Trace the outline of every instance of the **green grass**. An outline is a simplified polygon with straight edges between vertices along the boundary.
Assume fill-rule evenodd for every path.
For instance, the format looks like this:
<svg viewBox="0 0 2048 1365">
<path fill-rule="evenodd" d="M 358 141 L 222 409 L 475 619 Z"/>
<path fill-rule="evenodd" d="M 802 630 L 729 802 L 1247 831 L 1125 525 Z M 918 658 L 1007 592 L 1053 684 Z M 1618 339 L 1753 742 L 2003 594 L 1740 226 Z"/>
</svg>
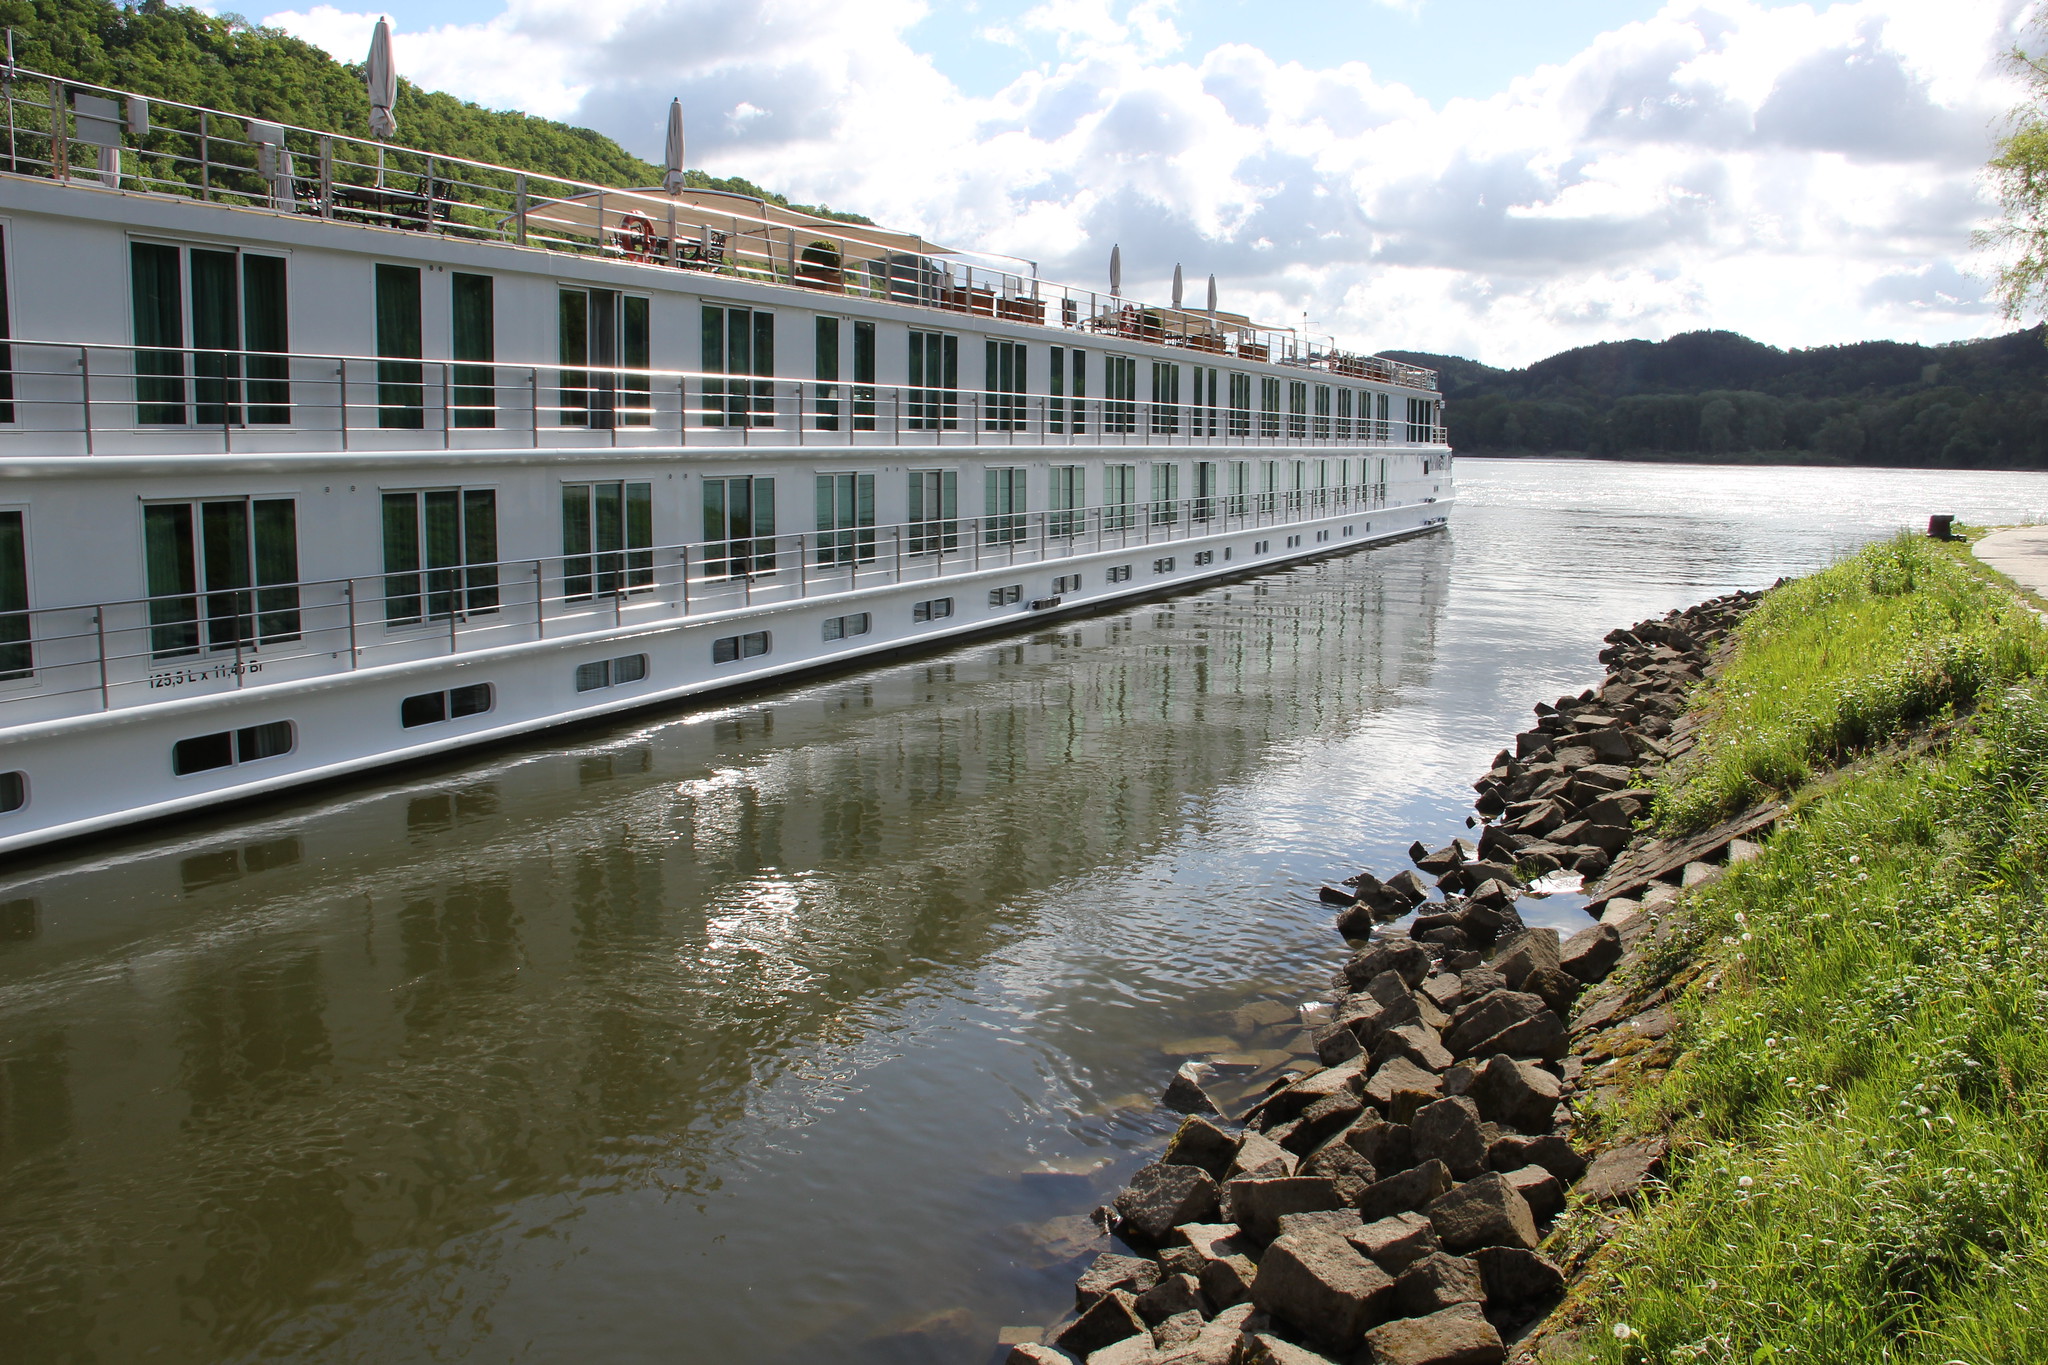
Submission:
<svg viewBox="0 0 2048 1365">
<path fill-rule="evenodd" d="M 1964 557 L 1925 539 L 1902 535 L 1771 593 L 1740 627 L 1738 656 L 1695 704 L 1703 718 L 1698 763 L 1660 788 L 1657 817 L 1666 829 L 1696 829 L 1776 793 L 1792 791 L 1815 773 L 1897 734 L 1904 727 L 1970 707 L 1981 695 L 2048 668 L 2048 638 L 2013 594 Z"/>
<path fill-rule="evenodd" d="M 1580 1292 L 1592 1319 L 1587 1358 L 1612 1362 L 1902 1362 L 1931 1365 L 2048 1361 L 2048 836 L 2048 683 L 2034 680 L 1987 692 L 1999 660 L 2039 649 L 1943 628 L 1976 593 L 1920 556 L 1891 545 L 1773 600 L 1753 638 L 1788 673 L 1784 642 L 1835 640 L 1825 668 L 1857 702 L 1775 730 L 1880 739 L 1880 717 L 1918 715 L 1967 694 L 1926 680 L 1965 670 L 1903 667 L 1900 661 L 1969 659 L 1972 641 L 1991 662 L 1968 664 L 1981 707 L 1935 752 L 1889 754 L 1802 799 L 1758 859 L 1692 896 L 1688 938 L 1664 951 L 1700 958 L 1705 968 L 1679 1002 L 1681 1058 L 1663 1078 L 1642 1082 L 1615 1126 L 1669 1129 L 1674 1139 L 1671 1192 L 1624 1220 Z M 1941 612 L 1905 611 L 1871 581 L 1903 562 L 1942 599 Z M 1862 667 L 1825 628 L 1839 614 L 1885 663 Z M 1920 647 L 1900 651 L 1890 631 L 1905 621 L 1920 627 Z M 1920 699 L 1882 698 L 1868 682 L 1888 676 Z"/>
</svg>

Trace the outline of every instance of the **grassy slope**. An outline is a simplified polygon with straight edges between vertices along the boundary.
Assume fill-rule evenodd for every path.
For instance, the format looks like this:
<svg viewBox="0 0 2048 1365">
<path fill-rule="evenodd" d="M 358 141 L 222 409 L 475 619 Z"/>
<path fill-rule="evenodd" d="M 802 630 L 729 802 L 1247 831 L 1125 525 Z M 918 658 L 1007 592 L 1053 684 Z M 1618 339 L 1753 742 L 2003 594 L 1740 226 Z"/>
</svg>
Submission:
<svg viewBox="0 0 2048 1365">
<path fill-rule="evenodd" d="M 1679 1005 L 1685 1054 L 1669 1073 L 1638 1088 L 1615 1128 L 1672 1130 L 1674 1191 L 1623 1226 L 1583 1290 L 1601 1329 L 1587 1340 L 1591 1358 L 1609 1361 L 2015 1362 L 2048 1360 L 2048 924 L 2048 686 L 2040 678 L 2048 634 L 1954 557 L 1921 541 L 1878 546 L 1787 591 L 1746 626 L 1738 663 L 1724 676 L 1722 701 L 1709 744 L 1756 758 L 1827 752 L 1848 723 L 1866 737 L 1972 693 L 1981 706 L 1932 753 L 1875 756 L 1851 773 L 1807 792 L 1760 859 L 1696 895 L 1686 936 L 1663 950 L 1703 958 L 1707 966 Z M 1806 702 L 1776 707 L 1757 700 L 1765 680 L 1782 677 Z M 1993 662 L 1941 670 L 1925 661 L 1961 657 Z"/>
</svg>

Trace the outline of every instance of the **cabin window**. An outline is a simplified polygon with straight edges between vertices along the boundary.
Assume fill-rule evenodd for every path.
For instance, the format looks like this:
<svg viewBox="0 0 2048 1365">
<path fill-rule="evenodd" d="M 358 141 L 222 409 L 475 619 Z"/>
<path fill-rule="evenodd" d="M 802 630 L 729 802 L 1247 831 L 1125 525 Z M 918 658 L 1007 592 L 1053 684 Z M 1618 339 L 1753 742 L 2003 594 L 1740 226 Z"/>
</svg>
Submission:
<svg viewBox="0 0 2048 1365">
<path fill-rule="evenodd" d="M 1354 404 L 1354 391 L 1340 388 L 1336 394 L 1336 414 L 1333 435 L 1338 441 L 1347 441 L 1351 439 Z"/>
<path fill-rule="evenodd" d="M 1274 377 L 1260 377 L 1260 400 L 1259 435 L 1263 438 L 1278 438 L 1281 434 L 1281 381 Z"/>
<path fill-rule="evenodd" d="M 1103 526 L 1105 530 L 1124 530 L 1134 524 L 1136 497 L 1136 465 L 1114 464 L 1104 468 Z"/>
<path fill-rule="evenodd" d="M 769 632 L 761 631 L 717 639 L 713 646 L 713 664 L 723 664 L 765 655 L 770 651 L 771 642 Z"/>
<path fill-rule="evenodd" d="M 866 634 L 871 630 L 871 614 L 865 612 L 830 618 L 824 621 L 822 635 L 824 640 L 829 642 Z"/>
<path fill-rule="evenodd" d="M 949 334 L 912 330 L 908 339 L 908 406 L 906 426 L 914 430 L 958 429 L 958 337 Z"/>
<path fill-rule="evenodd" d="M 417 361 L 423 354 L 421 310 L 421 271 L 417 268 L 379 263 L 375 268 L 375 330 L 378 356 L 410 359 L 380 359 L 378 367 L 379 427 L 392 429 L 419 429 L 424 427 L 423 367 Z"/>
<path fill-rule="evenodd" d="M 1331 436 L 1332 391 L 1330 387 L 1325 385 L 1316 385 L 1314 391 L 1314 396 L 1312 434 L 1315 439 L 1326 440 Z"/>
<path fill-rule="evenodd" d="M 1013 584 L 988 590 L 988 606 L 995 607 L 1017 604 L 1022 598 L 1022 584 Z"/>
<path fill-rule="evenodd" d="M 815 502 L 817 535 L 815 561 L 819 566 L 844 565 L 872 561 L 876 556 L 875 515 L 875 475 L 869 473 L 818 474 L 815 481 Z"/>
<path fill-rule="evenodd" d="M 24 512 L 0 510 L 0 680 L 15 680 L 30 676 L 32 669 L 31 621 L 28 614 L 29 604 Z"/>
<path fill-rule="evenodd" d="M 1193 563 L 1199 567 L 1213 564 L 1215 551 L 1211 550 L 1197 551 L 1193 557 Z"/>
<path fill-rule="evenodd" d="M 703 531 L 705 572 L 708 577 L 720 578 L 774 570 L 776 565 L 774 480 L 769 476 L 710 477 L 702 480 Z"/>
<path fill-rule="evenodd" d="M 451 357 L 458 362 L 452 370 L 452 425 L 457 428 L 495 428 L 497 405 L 495 371 L 490 363 L 495 359 L 494 279 L 490 276 L 458 273 L 451 274 Z"/>
<path fill-rule="evenodd" d="M 870 321 L 856 321 L 852 324 L 853 342 L 853 426 L 855 430 L 874 430 L 876 421 L 876 324 Z"/>
<path fill-rule="evenodd" d="M 654 582 L 651 486 L 648 482 L 607 482 L 562 485 L 563 591 L 570 600 L 609 596 L 651 588 Z"/>
<path fill-rule="evenodd" d="M 1271 514 L 1277 509 L 1280 484 L 1280 468 L 1278 460 L 1261 460 L 1259 509 L 1262 513 Z"/>
<path fill-rule="evenodd" d="M 28 796 L 26 776 L 24 772 L 17 770 L 0 773 L 0 815 L 20 810 L 27 804 Z"/>
<path fill-rule="evenodd" d="M 575 689 L 578 693 L 625 685 L 643 680 L 649 675 L 649 656 L 642 653 L 612 659 L 589 662 L 577 666 L 574 677 Z"/>
<path fill-rule="evenodd" d="M 400 719 L 402 728 L 413 728 L 490 712 L 495 705 L 492 684 L 479 683 L 407 697 L 401 702 Z"/>
<path fill-rule="evenodd" d="M 1023 396 L 1027 391 L 1026 347 L 1023 342 L 986 341 L 986 410 L 984 416 L 984 429 L 995 431 L 1019 431 L 1027 428 L 1026 403 Z"/>
<path fill-rule="evenodd" d="M 1249 508 L 1248 496 L 1251 486 L 1251 465 L 1249 461 L 1231 461 L 1228 472 L 1229 486 L 1229 498 L 1228 509 L 1231 516 L 1245 516 Z"/>
<path fill-rule="evenodd" d="M 1103 431 L 1113 433 L 1128 433 L 1136 430 L 1136 360 L 1125 356 L 1104 356 L 1104 378 Z"/>
<path fill-rule="evenodd" d="M 1054 536 L 1071 537 L 1083 534 L 1086 514 L 1080 510 L 1086 507 L 1085 484 L 1085 467 L 1080 465 L 1053 466 L 1049 474 L 1049 505 L 1048 533 Z"/>
<path fill-rule="evenodd" d="M 1085 414 L 1086 392 L 1086 353 L 1078 348 L 1053 347 L 1050 352 L 1049 377 L 1048 423 L 1050 432 L 1060 433 L 1070 428 L 1074 434 L 1083 434 L 1086 429 Z"/>
<path fill-rule="evenodd" d="M 558 351 L 560 363 L 560 425 L 609 429 L 618 426 L 648 425 L 651 421 L 651 379 L 644 373 L 652 357 L 648 299 L 603 289 L 564 288 L 558 294 Z"/>
<path fill-rule="evenodd" d="M 188 738 L 173 745 L 172 764 L 174 776 L 183 776 L 289 754 L 295 747 L 295 727 L 291 721 L 279 721 Z"/>
<path fill-rule="evenodd" d="M 193 654 L 200 649 L 231 650 L 298 639 L 300 629 L 295 507 L 291 499 L 223 499 L 144 506 L 145 557 L 153 655 L 159 658 Z"/>
<path fill-rule="evenodd" d="M 821 316 L 815 319 L 815 378 L 820 381 L 815 387 L 814 402 L 814 425 L 817 430 L 839 431 L 841 422 L 839 388 L 841 319 Z"/>
<path fill-rule="evenodd" d="M 1026 469 L 1020 467 L 989 468 L 985 472 L 985 504 L 984 543 L 992 545 L 1020 542 L 1025 538 L 1027 499 Z"/>
<path fill-rule="evenodd" d="M 12 352 L 6 342 L 11 336 L 11 315 L 6 264 L 6 239 L 4 226 L 0 226 L 0 423 L 11 423 L 15 421 Z"/>
<path fill-rule="evenodd" d="M 1196 366 L 1191 369 L 1193 385 L 1188 416 L 1190 434 L 1196 436 L 1215 436 L 1219 430 L 1217 407 L 1218 397 L 1218 371 L 1213 368 Z"/>
<path fill-rule="evenodd" d="M 1391 395 L 1380 392 L 1377 396 L 1377 439 L 1384 441 L 1391 440 L 1391 428 L 1390 415 Z"/>
<path fill-rule="evenodd" d="M 772 427 L 775 414 L 775 317 L 769 311 L 704 305 L 701 320 L 703 371 L 730 376 L 756 376 L 751 379 L 708 379 L 704 381 L 702 423 L 706 426 Z"/>
<path fill-rule="evenodd" d="M 1150 414 L 1150 429 L 1153 434 L 1177 434 L 1181 424 L 1180 397 L 1181 367 L 1174 362 L 1154 361 L 1151 366 L 1152 403 Z"/>
<path fill-rule="evenodd" d="M 913 622 L 923 622 L 949 617 L 953 614 L 954 603 L 952 598 L 946 597 L 917 602 L 913 607 Z"/>
<path fill-rule="evenodd" d="M 1151 467 L 1151 525 L 1164 526 L 1175 524 L 1178 519 L 1179 465 L 1168 463 L 1154 463 Z"/>
<path fill-rule="evenodd" d="M 1190 513 L 1195 521 L 1206 522 L 1214 517 L 1216 510 L 1216 496 L 1219 490 L 1220 465 L 1215 462 L 1201 460 L 1195 464 L 1194 502 Z"/>
<path fill-rule="evenodd" d="M 1155 575 L 1170 573 L 1175 570 L 1176 560 L 1172 557 L 1154 559 L 1152 568 Z"/>
<path fill-rule="evenodd" d="M 1105 570 L 1105 581 L 1111 583 L 1125 582 L 1131 579 L 1133 570 L 1131 565 L 1111 566 Z"/>
<path fill-rule="evenodd" d="M 289 348 L 284 258 L 274 256 L 138 242 L 131 244 L 131 300 L 135 345 L 145 349 L 136 356 L 137 419 L 139 424 L 229 426 L 290 422 L 286 352 Z M 272 354 L 242 356 L 246 350 Z"/>
<path fill-rule="evenodd" d="M 1079 591 L 1083 583 L 1082 574 L 1075 574 L 1056 576 L 1052 581 L 1052 593 L 1056 596 L 1062 596 L 1068 593 Z"/>
<path fill-rule="evenodd" d="M 1287 434 L 1290 439 L 1298 440 L 1305 439 L 1308 435 L 1308 385 L 1301 381 L 1293 381 L 1288 384 L 1288 413 Z"/>
<path fill-rule="evenodd" d="M 912 553 L 929 553 L 951 551 L 958 548 L 958 476 L 955 470 L 913 470 L 908 473 L 909 539 L 908 549 Z"/>
<path fill-rule="evenodd" d="M 404 624 L 496 610 L 500 603 L 495 494 L 491 489 L 440 489 L 382 494 L 385 618 L 388 624 Z"/>
<path fill-rule="evenodd" d="M 1251 400 L 1251 376 L 1232 372 L 1229 376 L 1228 395 L 1228 435 L 1235 437 L 1249 437 L 1252 433 Z"/>
</svg>

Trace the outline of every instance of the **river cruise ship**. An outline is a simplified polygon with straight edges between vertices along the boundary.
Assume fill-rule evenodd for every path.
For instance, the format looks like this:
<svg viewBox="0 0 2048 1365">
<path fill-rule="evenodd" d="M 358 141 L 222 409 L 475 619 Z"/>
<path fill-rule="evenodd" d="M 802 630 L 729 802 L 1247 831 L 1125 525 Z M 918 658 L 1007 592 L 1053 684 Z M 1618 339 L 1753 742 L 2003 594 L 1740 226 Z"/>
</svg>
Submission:
<svg viewBox="0 0 2048 1365">
<path fill-rule="evenodd" d="M 1153 304 L 1039 278 L 1033 265 L 703 189 L 619 190 L 160 100 L 14 68 L 5 72 L 0 219 L 0 853 L 975 632 L 997 630 L 1410 535 L 1444 523 L 1454 487 L 1435 374 L 1218 310 Z"/>
</svg>

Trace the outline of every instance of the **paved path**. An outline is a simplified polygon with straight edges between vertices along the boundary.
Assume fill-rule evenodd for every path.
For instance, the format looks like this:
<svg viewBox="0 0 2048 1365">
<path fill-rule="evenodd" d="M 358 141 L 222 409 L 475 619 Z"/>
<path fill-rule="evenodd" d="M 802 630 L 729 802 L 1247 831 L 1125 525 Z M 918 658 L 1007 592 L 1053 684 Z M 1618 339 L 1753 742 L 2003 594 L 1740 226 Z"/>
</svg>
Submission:
<svg viewBox="0 0 2048 1365">
<path fill-rule="evenodd" d="M 2028 526 L 1999 531 L 1983 537 L 1973 544 L 1973 553 L 1984 563 L 2036 594 L 2048 597 L 2048 526 Z"/>
</svg>

